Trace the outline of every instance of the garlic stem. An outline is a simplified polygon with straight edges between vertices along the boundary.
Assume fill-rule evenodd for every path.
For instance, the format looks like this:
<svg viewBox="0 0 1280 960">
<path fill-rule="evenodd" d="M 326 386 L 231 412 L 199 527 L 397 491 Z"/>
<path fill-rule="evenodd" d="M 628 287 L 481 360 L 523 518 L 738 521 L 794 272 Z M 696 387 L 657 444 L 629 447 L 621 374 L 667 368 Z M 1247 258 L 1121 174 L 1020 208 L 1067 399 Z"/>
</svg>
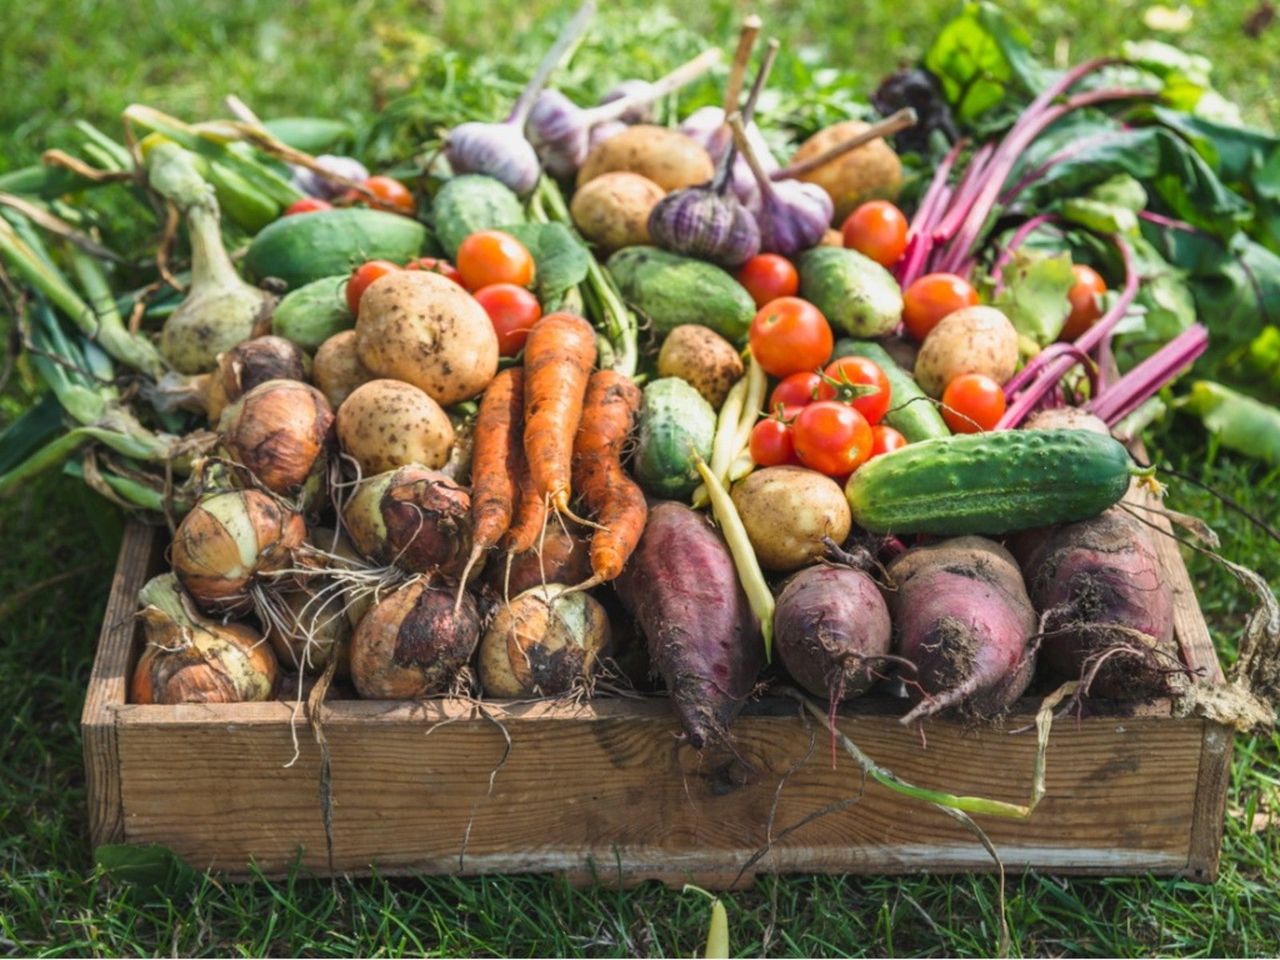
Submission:
<svg viewBox="0 0 1280 960">
<path fill-rule="evenodd" d="M 779 170 L 771 175 L 772 180 L 792 179 L 818 168 L 875 139 L 890 136 L 917 123 L 917 116 L 914 108 L 906 107 L 870 126 L 862 132 L 833 146 L 817 155 Z"/>
<path fill-rule="evenodd" d="M 744 122 L 750 122 L 757 102 L 775 62 L 780 46 L 778 39 L 770 39 L 741 112 Z M 736 141 L 731 140 L 721 159 L 721 166 L 717 172 L 713 188 L 717 193 L 723 193 L 732 176 L 735 164 L 737 148 Z M 736 111 L 731 115 L 738 115 Z"/>
<path fill-rule="evenodd" d="M 757 14 L 751 14 L 744 18 L 740 31 L 738 43 L 731 66 L 729 76 L 726 84 L 723 111 L 726 117 L 737 109 L 747 65 L 750 55 L 762 26 L 762 19 Z"/>
<path fill-rule="evenodd" d="M 649 104 L 686 85 L 705 73 L 718 62 L 722 55 L 718 48 L 711 48 L 676 68 L 670 73 L 649 84 L 645 88 L 616 100 L 584 110 L 580 117 L 584 127 L 589 128 L 618 118 L 634 107 Z"/>
</svg>

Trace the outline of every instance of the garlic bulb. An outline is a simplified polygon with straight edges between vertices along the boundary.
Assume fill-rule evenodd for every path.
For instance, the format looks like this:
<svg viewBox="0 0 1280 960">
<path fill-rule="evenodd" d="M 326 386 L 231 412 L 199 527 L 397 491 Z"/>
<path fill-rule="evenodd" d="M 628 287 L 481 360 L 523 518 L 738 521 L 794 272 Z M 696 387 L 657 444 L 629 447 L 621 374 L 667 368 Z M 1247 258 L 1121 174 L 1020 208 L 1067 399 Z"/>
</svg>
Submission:
<svg viewBox="0 0 1280 960">
<path fill-rule="evenodd" d="M 760 165 L 747 139 L 741 117 L 735 114 L 730 120 L 736 143 L 750 166 L 761 194 L 758 222 L 763 250 L 788 257 L 819 244 L 829 226 L 835 207 L 826 191 L 816 185 L 790 180 L 774 183 Z"/>
</svg>

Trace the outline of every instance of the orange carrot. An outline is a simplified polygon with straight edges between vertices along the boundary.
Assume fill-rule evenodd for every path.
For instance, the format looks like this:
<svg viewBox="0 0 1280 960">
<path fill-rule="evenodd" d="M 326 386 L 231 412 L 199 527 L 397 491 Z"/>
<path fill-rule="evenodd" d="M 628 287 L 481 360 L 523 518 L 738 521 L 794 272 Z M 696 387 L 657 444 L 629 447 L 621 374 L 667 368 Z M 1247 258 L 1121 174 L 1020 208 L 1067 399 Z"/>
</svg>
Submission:
<svg viewBox="0 0 1280 960">
<path fill-rule="evenodd" d="M 583 401 L 589 376 L 597 356 L 594 330 L 584 318 L 568 313 L 552 313 L 535 323 L 529 333 L 524 350 L 525 382 L 523 445 L 535 489 L 557 511 L 572 516 L 569 506 L 571 494 L 571 465 L 574 439 L 582 415 Z"/>
<path fill-rule="evenodd" d="M 592 577 L 583 588 L 612 580 L 620 575 L 627 561 L 638 545 L 648 514 L 644 493 L 621 466 L 622 452 L 640 408 L 642 397 L 640 389 L 626 376 L 607 370 L 594 373 L 588 383 L 581 421 L 575 438 L 572 475 L 573 485 L 599 525 L 592 537 L 591 554 Z"/>
<path fill-rule="evenodd" d="M 547 502 L 539 493 L 532 479 L 526 457 L 522 448 L 518 453 L 516 467 L 516 486 L 517 496 L 513 519 L 504 539 L 504 546 L 510 554 L 522 553 L 531 549 L 538 543 L 546 520 Z"/>
</svg>

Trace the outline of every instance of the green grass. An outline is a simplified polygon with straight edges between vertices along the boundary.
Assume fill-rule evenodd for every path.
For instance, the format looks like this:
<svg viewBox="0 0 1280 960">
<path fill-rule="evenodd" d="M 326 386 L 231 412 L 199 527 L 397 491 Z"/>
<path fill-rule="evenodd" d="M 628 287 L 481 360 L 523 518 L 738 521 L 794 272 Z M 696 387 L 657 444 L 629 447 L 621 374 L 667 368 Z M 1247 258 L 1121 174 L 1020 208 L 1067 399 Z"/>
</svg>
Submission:
<svg viewBox="0 0 1280 960">
<path fill-rule="evenodd" d="M 0 697 L 7 719 L 0 727 L 0 952 L 58 955 L 186 954 L 691 955 L 700 948 L 707 912 L 702 899 L 649 886 L 626 894 L 606 889 L 574 890 L 556 878 L 290 880 L 228 883 L 212 876 L 171 895 L 100 882 L 88 846 L 78 718 L 121 525 L 116 515 L 77 481 L 53 476 L 0 508 Z M 85 116 L 110 128 L 121 106 L 139 99 L 189 117 L 214 114 L 222 94 L 237 91 L 264 113 L 361 113 L 410 75 L 421 52 L 440 42 L 475 45 L 495 36 L 515 36 L 553 3 L 529 0 L 294 4 L 247 0 L 208 5 L 70 0 L 52 14 L 7 21 L 0 42 L 0 166 L 28 162 L 55 134 L 60 117 Z M 1069 880 L 1031 873 L 1011 878 L 1008 913 L 1016 952 L 1027 955 L 1276 955 L 1280 947 L 1280 827 L 1251 831 L 1256 814 L 1280 811 L 1280 736 L 1238 741 L 1220 880 L 1212 887 L 1152 878 Z M 730 897 L 731 944 L 739 954 L 983 955 L 998 946 L 994 883 L 990 877 L 912 878 L 797 877 L 761 880 L 755 890 Z M 808 4 L 760 3 L 759 10 L 788 38 L 822 45 L 833 66 L 855 66 L 869 81 L 901 59 L 914 57 L 953 4 L 944 0 L 914 5 L 816 0 Z M 1270 89 L 1280 45 L 1280 24 L 1253 42 L 1239 30 L 1250 4 L 1193 2 L 1194 28 L 1178 42 L 1216 58 L 1219 83 L 1259 123 L 1280 121 L 1280 107 Z M 1081 57 L 1113 48 L 1117 37 L 1143 35 L 1140 5 L 1021 1 L 1011 5 L 1034 32 L 1041 54 Z M 1149 439 L 1154 450 L 1275 522 L 1280 472 L 1207 449 L 1194 422 L 1178 419 Z M 1193 486 L 1173 481 L 1169 505 L 1207 518 L 1223 537 L 1225 552 L 1280 585 L 1280 551 L 1253 527 Z M 1228 573 L 1193 555 L 1192 573 L 1219 648 L 1231 655 L 1249 600 Z M 35 385 L 21 366 L 0 397 L 0 428 L 31 400 Z M 691 26 L 724 32 L 733 3 L 717 0 L 697 7 Z M 21 591 L 69 570 L 72 577 L 27 595 Z"/>
</svg>

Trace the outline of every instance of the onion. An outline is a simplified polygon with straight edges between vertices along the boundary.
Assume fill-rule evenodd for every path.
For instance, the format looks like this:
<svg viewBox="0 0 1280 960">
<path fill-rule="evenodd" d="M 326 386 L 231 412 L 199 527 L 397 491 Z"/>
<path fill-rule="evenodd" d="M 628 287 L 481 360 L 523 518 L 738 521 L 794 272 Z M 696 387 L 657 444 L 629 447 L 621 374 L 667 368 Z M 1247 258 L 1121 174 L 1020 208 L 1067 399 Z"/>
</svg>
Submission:
<svg viewBox="0 0 1280 960">
<path fill-rule="evenodd" d="M 324 396 L 310 385 L 291 380 L 270 380 L 255 387 L 224 411 L 219 423 L 222 442 L 230 458 L 248 468 L 259 482 L 275 493 L 292 494 L 299 490 L 316 469 L 327 449 L 332 431 L 334 417 Z"/>
<path fill-rule="evenodd" d="M 149 581 L 138 594 L 147 642 L 131 678 L 130 701 L 140 704 L 217 703 L 266 700 L 271 697 L 278 673 L 277 659 L 256 631 L 243 624 L 218 624 L 202 617 L 192 609 L 174 574 L 164 574 Z"/>
<path fill-rule="evenodd" d="M 216 369 L 209 375 L 205 389 L 204 405 L 210 423 L 217 424 L 224 409 L 253 388 L 270 380 L 306 381 L 307 377 L 307 357 L 300 347 L 283 337 L 268 335 L 244 341 L 218 356 Z"/>
<path fill-rule="evenodd" d="M 442 473 L 412 464 L 364 480 L 343 511 L 344 524 L 356 548 L 365 556 L 378 563 L 392 563 L 411 572 L 439 571 L 456 574 L 466 560 L 470 539 L 470 497 L 467 491 Z"/>
<path fill-rule="evenodd" d="M 434 585 L 425 579 L 416 579 L 377 603 L 360 622 L 351 644 L 351 672 L 356 688 L 362 697 L 380 699 L 408 699 L 448 692 L 479 643 L 481 619 L 473 597 L 463 592 L 457 611 L 455 591 L 446 587 Z"/>
<path fill-rule="evenodd" d="M 332 580 L 322 578 L 308 582 L 303 588 L 279 594 L 279 604 L 273 611 L 267 637 L 279 660 L 303 673 L 316 673 L 324 670 L 332 658 L 337 660 L 336 676 L 346 676 L 349 672 L 349 644 L 352 628 L 346 612 L 348 593 Z"/>
<path fill-rule="evenodd" d="M 302 543 L 307 532 L 302 516 L 266 493 L 250 489 L 212 494 L 201 499 L 179 524 L 169 553 L 174 573 L 202 611 L 209 613 L 236 615 L 249 612 L 253 606 L 252 590 L 262 576 L 290 565 L 293 551 Z"/>
</svg>

